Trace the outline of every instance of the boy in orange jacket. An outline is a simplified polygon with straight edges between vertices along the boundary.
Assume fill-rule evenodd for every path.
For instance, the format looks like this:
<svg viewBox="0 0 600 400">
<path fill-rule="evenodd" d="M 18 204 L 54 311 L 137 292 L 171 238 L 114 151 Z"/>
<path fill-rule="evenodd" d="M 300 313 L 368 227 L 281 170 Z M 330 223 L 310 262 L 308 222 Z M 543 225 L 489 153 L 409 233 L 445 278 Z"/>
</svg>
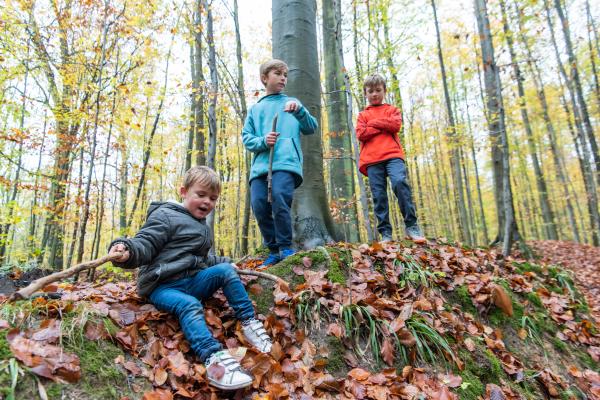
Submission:
<svg viewBox="0 0 600 400">
<path fill-rule="evenodd" d="M 422 243 L 426 241 L 418 225 L 415 207 L 412 198 L 411 190 L 407 180 L 407 172 L 404 159 L 405 155 L 398 136 L 402 121 L 401 113 L 396 107 L 383 102 L 386 94 L 386 84 L 384 78 L 378 74 L 367 76 L 364 82 L 363 89 L 369 104 L 358 116 L 357 121 L 356 132 L 360 145 L 359 171 L 368 177 L 374 203 L 374 209 L 378 222 L 377 228 L 384 242 L 392 241 L 392 228 L 389 218 L 389 209 L 387 191 L 387 178 L 389 176 L 393 191 L 398 200 L 403 217 L 407 236 L 417 243 Z"/>
</svg>

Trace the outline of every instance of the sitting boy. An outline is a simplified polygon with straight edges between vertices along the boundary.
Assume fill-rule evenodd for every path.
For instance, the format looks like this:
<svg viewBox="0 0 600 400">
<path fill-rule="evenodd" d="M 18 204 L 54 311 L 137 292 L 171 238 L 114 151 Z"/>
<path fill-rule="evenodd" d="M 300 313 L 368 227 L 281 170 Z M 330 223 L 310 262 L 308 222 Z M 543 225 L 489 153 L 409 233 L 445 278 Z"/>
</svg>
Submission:
<svg viewBox="0 0 600 400">
<path fill-rule="evenodd" d="M 180 191 L 183 202 L 151 202 L 146 222 L 135 237 L 114 240 L 110 246 L 110 252 L 124 252 L 114 265 L 125 268 L 140 268 L 137 285 L 138 295 L 148 298 L 157 309 L 174 314 L 178 319 L 185 336 L 194 352 L 207 367 L 207 377 L 210 384 L 223 390 L 234 390 L 251 385 L 253 379 L 212 335 L 206 324 L 202 302 L 221 287 L 237 319 L 241 321 L 243 332 L 248 342 L 262 352 L 271 352 L 271 341 L 260 321 L 256 319 L 253 306 L 242 283 L 229 258 L 207 255 L 212 245 L 210 231 L 204 220 L 214 208 L 221 189 L 219 177 L 215 171 L 205 166 L 195 166 L 186 172 Z M 211 371 L 222 369 L 208 368 L 215 363 L 219 364 L 226 370 L 222 376 L 212 376 Z"/>
</svg>

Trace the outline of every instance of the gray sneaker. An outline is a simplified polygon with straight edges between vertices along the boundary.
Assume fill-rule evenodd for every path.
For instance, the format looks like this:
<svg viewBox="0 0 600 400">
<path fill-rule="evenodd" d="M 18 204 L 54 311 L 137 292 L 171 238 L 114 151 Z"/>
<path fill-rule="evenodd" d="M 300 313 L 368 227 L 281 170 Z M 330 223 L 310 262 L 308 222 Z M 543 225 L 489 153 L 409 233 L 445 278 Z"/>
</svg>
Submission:
<svg viewBox="0 0 600 400">
<path fill-rule="evenodd" d="M 392 235 L 390 234 L 382 234 L 381 240 L 380 243 L 387 243 L 393 241 Z"/>
<path fill-rule="evenodd" d="M 405 231 L 407 236 L 413 241 L 416 243 L 424 243 L 426 242 L 426 238 L 424 237 L 422 232 L 418 225 L 414 225 L 410 227 L 407 227 Z"/>
<path fill-rule="evenodd" d="M 205 364 L 207 372 L 207 376 L 208 380 L 211 385 L 223 390 L 237 390 L 251 385 L 253 381 L 253 377 L 243 370 L 238 362 L 231 356 L 227 350 L 223 350 L 214 353 L 206 360 Z"/>
</svg>

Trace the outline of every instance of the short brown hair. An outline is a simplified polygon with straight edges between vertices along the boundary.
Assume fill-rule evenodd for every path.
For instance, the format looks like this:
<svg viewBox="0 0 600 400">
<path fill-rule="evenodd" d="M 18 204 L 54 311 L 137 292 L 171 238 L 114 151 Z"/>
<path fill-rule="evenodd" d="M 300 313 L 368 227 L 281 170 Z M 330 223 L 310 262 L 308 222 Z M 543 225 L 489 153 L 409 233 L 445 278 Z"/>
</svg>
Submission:
<svg viewBox="0 0 600 400">
<path fill-rule="evenodd" d="M 261 81 L 262 83 L 262 78 L 263 76 L 267 76 L 270 71 L 275 70 L 285 70 L 285 71 L 289 70 L 288 66 L 284 61 L 277 59 L 272 59 L 268 61 L 267 61 L 260 65 L 259 70 Z"/>
<path fill-rule="evenodd" d="M 221 184 L 219 175 L 211 168 L 207 166 L 194 166 L 189 169 L 186 172 L 183 179 L 183 185 L 187 190 L 192 186 L 197 183 L 201 184 L 213 191 L 220 193 L 221 189 Z"/>
<path fill-rule="evenodd" d="M 386 82 L 383 76 L 379 74 L 373 74 L 366 77 L 363 84 L 363 92 L 366 93 L 366 89 L 369 87 L 375 87 L 379 85 L 383 86 L 384 91 L 386 91 Z"/>
</svg>

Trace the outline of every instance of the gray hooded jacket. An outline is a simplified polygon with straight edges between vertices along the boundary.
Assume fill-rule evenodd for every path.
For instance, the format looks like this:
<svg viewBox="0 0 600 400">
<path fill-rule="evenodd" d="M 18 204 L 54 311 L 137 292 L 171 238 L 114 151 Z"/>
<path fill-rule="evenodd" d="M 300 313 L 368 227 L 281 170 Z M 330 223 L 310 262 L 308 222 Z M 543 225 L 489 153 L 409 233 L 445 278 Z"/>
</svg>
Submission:
<svg viewBox="0 0 600 400">
<path fill-rule="evenodd" d="M 193 217 L 185 207 L 178 203 L 172 202 L 152 202 L 149 208 L 146 223 L 133 238 L 120 238 L 115 240 L 110 244 L 109 248 L 118 243 L 122 243 L 129 249 L 130 257 L 125 263 L 112 263 L 119 267 L 130 269 L 140 267 L 137 284 L 137 290 L 140 296 L 148 297 L 156 287 L 160 284 L 195 275 L 198 271 L 220 263 L 231 262 L 230 258 L 211 255 L 207 255 L 212 245 L 210 231 L 204 219 L 199 220 Z"/>
</svg>

